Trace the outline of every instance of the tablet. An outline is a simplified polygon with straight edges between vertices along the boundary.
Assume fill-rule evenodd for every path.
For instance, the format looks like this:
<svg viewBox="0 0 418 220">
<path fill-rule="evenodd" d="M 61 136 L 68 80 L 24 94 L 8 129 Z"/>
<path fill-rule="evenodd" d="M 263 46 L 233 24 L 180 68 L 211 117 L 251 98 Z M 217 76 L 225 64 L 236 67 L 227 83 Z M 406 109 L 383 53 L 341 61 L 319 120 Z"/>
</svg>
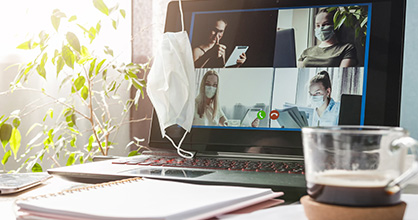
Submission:
<svg viewBox="0 0 418 220">
<path fill-rule="evenodd" d="M 246 52 L 248 50 L 249 46 L 236 46 L 234 49 L 234 50 L 229 57 L 225 65 L 225 67 L 233 66 L 237 64 L 237 60 L 239 59 L 241 54 Z"/>
<path fill-rule="evenodd" d="M 3 194 L 8 194 L 18 192 L 29 188 L 40 184 L 45 181 L 52 176 L 48 174 L 44 172 L 45 173 L 27 173 L 5 174 L 0 174 L 0 195 Z"/>
<path fill-rule="evenodd" d="M 249 108 L 246 113 L 241 122 L 241 127 L 251 127 L 252 122 L 256 119 L 257 119 L 257 113 L 263 109 L 257 108 Z"/>
</svg>

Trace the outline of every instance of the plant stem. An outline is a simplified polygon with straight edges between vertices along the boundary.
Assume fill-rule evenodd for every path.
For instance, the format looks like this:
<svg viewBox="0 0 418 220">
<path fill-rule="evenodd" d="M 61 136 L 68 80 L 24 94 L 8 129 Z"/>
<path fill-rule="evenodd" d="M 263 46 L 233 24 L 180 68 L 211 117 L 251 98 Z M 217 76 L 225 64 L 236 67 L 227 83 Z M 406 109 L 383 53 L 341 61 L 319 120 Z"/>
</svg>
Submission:
<svg viewBox="0 0 418 220">
<path fill-rule="evenodd" d="M 92 86 L 91 79 L 89 76 L 87 71 L 86 73 L 86 77 L 88 82 L 88 86 L 89 98 L 88 108 L 90 111 L 90 116 L 88 119 L 90 122 L 92 127 L 92 131 L 98 144 L 98 146 L 102 154 L 102 155 L 106 156 L 107 154 L 107 152 L 103 150 L 102 145 L 100 139 L 97 134 L 97 132 L 95 128 L 95 120 L 97 120 L 97 118 L 95 114 L 94 115 L 92 100 Z M 100 122 L 99 125 L 100 127 Z"/>
</svg>

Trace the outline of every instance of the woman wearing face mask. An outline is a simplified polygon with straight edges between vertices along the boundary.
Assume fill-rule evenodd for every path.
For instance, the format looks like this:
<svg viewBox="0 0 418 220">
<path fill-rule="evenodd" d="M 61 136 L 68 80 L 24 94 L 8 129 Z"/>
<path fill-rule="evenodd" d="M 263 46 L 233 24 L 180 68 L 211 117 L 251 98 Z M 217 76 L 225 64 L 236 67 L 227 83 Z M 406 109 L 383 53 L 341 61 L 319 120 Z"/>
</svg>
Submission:
<svg viewBox="0 0 418 220">
<path fill-rule="evenodd" d="M 340 103 L 334 101 L 331 97 L 331 90 L 332 92 L 331 84 L 331 80 L 327 71 L 320 72 L 311 79 L 309 85 L 309 94 L 311 106 L 315 109 L 313 116 L 313 120 L 311 126 L 329 126 L 338 125 L 339 111 L 340 107 Z"/>
<path fill-rule="evenodd" d="M 202 81 L 200 86 L 199 93 L 196 99 L 196 107 L 193 125 L 221 126 L 227 126 L 227 120 L 219 105 L 219 88 L 218 90 L 219 77 L 215 70 L 208 70 L 203 77 Z"/>
<path fill-rule="evenodd" d="M 334 13 L 329 13 L 327 9 L 323 9 L 316 15 L 315 22 L 315 36 L 320 42 L 319 44 L 309 48 L 305 49 L 298 60 L 298 68 L 307 67 L 352 67 L 357 65 L 357 53 L 355 48 L 353 44 L 347 43 L 341 43 L 337 38 L 336 34 L 334 30 L 334 25 L 333 21 Z"/>
</svg>

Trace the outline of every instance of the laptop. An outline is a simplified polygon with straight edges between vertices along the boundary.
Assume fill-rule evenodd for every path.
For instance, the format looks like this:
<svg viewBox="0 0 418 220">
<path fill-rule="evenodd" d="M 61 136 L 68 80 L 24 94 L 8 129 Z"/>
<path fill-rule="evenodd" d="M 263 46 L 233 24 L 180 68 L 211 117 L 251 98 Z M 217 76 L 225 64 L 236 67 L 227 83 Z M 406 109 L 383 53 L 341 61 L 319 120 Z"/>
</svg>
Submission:
<svg viewBox="0 0 418 220">
<path fill-rule="evenodd" d="M 300 30 L 309 26 L 314 20 L 313 13 L 326 6 L 337 6 L 335 2 L 323 1 L 291 0 L 271 1 L 236 0 L 227 1 L 214 0 L 210 1 L 183 1 L 186 27 L 193 45 L 197 36 L 203 36 L 204 29 L 209 29 L 211 21 L 221 18 L 228 22 L 223 38 L 226 45 L 249 45 L 246 63 L 241 68 L 196 69 L 197 72 L 216 71 L 219 77 L 219 108 L 223 117 L 229 120 L 241 120 L 247 109 L 262 109 L 267 110 L 258 127 L 248 126 L 194 125 L 184 141 L 182 148 L 195 153 L 194 159 L 182 159 L 176 152 L 170 142 L 162 138 L 157 117 L 153 113 L 149 142 L 150 150 L 138 156 L 120 158 L 72 166 L 49 169 L 48 173 L 83 182 L 99 182 L 139 176 L 153 178 L 207 184 L 238 185 L 243 186 L 269 187 L 277 191 L 296 192 L 291 194 L 297 197 L 305 193 L 306 187 L 302 142 L 300 128 L 285 128 L 274 126 L 271 111 L 282 108 L 287 103 L 306 106 L 307 90 L 296 85 L 307 85 L 309 77 L 298 77 L 299 68 L 293 67 L 273 67 L 279 14 L 281 19 L 292 25 L 294 30 Z M 354 5 L 364 7 L 372 21 L 368 26 L 366 46 L 358 51 L 363 51 L 365 57 L 378 53 L 379 60 L 365 60 L 365 66 L 351 67 L 364 81 L 363 89 L 354 94 L 363 98 L 360 107 L 360 124 L 396 125 L 399 121 L 399 115 L 395 108 L 388 107 L 387 103 L 400 103 L 400 97 L 381 95 L 391 92 L 400 92 L 400 83 L 387 83 L 383 79 L 400 75 L 399 66 L 381 66 L 388 60 L 393 64 L 402 57 L 398 47 L 391 47 L 384 53 L 380 49 L 400 40 L 393 34 L 373 34 L 381 29 L 370 29 L 371 25 L 390 23 L 386 14 L 398 6 L 398 0 L 372 0 L 353 3 L 347 0 L 337 3 L 345 6 Z M 167 12 L 166 31 L 179 31 L 181 27 L 177 2 L 170 2 Z M 182 128 L 174 125 L 166 130 L 176 143 L 181 139 L 184 132 Z M 352 86 L 351 74 L 344 74 L 334 80 L 341 81 L 341 89 Z M 313 35 L 308 31 L 296 37 L 306 43 Z M 339 67 L 310 69 L 314 72 L 322 70 L 337 71 Z M 376 41 L 371 36 L 387 39 L 387 43 Z M 293 19 L 293 16 L 300 16 L 307 19 Z M 389 30 L 393 26 L 383 25 Z M 378 114 L 385 109 L 385 115 Z M 380 4 L 387 1 L 392 4 Z M 333 95 L 338 91 L 334 88 Z M 391 16 L 395 20 L 399 17 Z"/>
</svg>

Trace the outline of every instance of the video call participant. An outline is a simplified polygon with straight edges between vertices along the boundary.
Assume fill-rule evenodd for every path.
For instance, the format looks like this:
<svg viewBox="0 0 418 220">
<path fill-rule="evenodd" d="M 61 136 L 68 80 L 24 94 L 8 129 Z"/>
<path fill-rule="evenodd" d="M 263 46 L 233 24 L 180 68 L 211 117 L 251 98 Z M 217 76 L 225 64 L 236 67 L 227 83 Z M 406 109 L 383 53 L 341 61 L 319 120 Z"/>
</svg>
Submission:
<svg viewBox="0 0 418 220">
<path fill-rule="evenodd" d="M 350 43 L 341 43 L 337 38 L 337 36 L 334 30 L 334 25 L 333 21 L 334 13 L 329 13 L 327 9 L 323 9 L 316 15 L 315 22 L 315 36 L 321 43 L 312 47 L 305 49 L 298 60 L 298 68 L 307 67 L 352 67 L 357 65 L 357 53 L 354 45 Z"/>
<path fill-rule="evenodd" d="M 197 46 L 198 47 L 193 48 L 193 56 L 195 67 L 198 68 L 208 67 L 213 68 L 220 68 L 225 66 L 226 61 L 225 54 L 227 49 L 226 45 L 219 43 L 224 34 L 225 30 L 227 26 L 227 22 L 222 19 L 218 19 L 213 25 L 209 31 L 206 39 L 203 39 L 202 43 Z M 246 54 L 242 53 L 237 61 L 236 67 L 241 66 L 246 60 Z"/>
<path fill-rule="evenodd" d="M 331 85 L 331 81 L 328 72 L 324 71 L 321 71 L 310 80 L 309 85 L 309 91 L 311 107 L 315 109 L 313 116 L 312 125 L 310 126 L 329 126 L 338 125 L 339 113 L 340 107 L 340 103 L 334 101 L 331 97 L 331 92 L 332 90 Z"/>
<path fill-rule="evenodd" d="M 220 126 L 227 126 L 227 119 L 221 109 L 219 103 L 219 91 L 218 87 L 219 79 L 217 72 L 213 70 L 209 70 L 204 75 L 201 82 L 198 96 L 196 98 L 196 108 L 194 118 L 193 125 Z"/>
</svg>

